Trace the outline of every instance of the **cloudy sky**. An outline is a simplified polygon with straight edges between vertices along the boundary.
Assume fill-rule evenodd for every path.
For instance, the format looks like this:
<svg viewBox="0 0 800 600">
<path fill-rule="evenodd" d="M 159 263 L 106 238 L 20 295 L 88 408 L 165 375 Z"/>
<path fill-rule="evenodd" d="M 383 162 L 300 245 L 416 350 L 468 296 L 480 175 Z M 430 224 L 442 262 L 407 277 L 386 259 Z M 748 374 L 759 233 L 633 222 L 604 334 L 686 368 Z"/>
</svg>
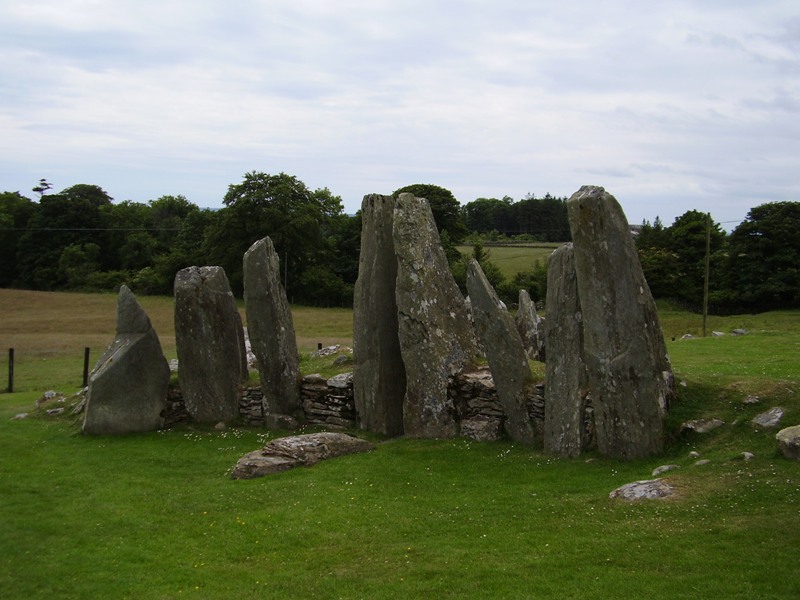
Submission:
<svg viewBox="0 0 800 600">
<path fill-rule="evenodd" d="M 342 197 L 347 212 L 355 212 L 366 193 L 387 193 L 410 183 L 431 183 L 451 189 L 462 205 L 480 197 L 568 196 L 584 184 L 602 185 L 618 198 L 632 224 L 660 216 L 666 225 L 690 208 L 710 212 L 715 220 L 736 226 L 752 207 L 768 201 L 800 200 L 800 4 L 795 0 L 672 0 L 668 2 L 493 0 L 261 0 L 0 0 L 0 191 L 18 191 L 34 199 L 31 188 L 44 176 L 59 190 L 78 183 L 98 184 L 117 200 L 147 201 L 168 194 L 182 194 L 199 206 L 218 207 L 228 187 L 251 170 L 295 175 L 313 189 L 323 187 Z"/>
</svg>

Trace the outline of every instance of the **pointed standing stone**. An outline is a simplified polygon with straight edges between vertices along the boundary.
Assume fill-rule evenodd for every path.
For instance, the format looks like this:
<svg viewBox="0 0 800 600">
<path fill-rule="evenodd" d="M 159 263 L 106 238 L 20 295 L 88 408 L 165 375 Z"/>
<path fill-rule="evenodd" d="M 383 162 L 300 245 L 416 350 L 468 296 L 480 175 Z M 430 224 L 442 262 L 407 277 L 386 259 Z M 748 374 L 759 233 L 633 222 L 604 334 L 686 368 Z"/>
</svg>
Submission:
<svg viewBox="0 0 800 600">
<path fill-rule="evenodd" d="M 252 245 L 243 256 L 243 268 L 244 297 L 250 343 L 258 365 L 263 396 L 262 402 L 264 413 L 268 415 L 284 415 L 295 416 L 301 409 L 299 393 L 299 361 L 292 315 L 285 291 L 280 281 L 280 269 L 279 258 L 269 237 L 265 237 Z"/>
<path fill-rule="evenodd" d="M 406 390 L 403 413 L 405 434 L 411 437 L 440 438 L 455 437 L 458 433 L 458 423 L 454 405 L 447 392 L 447 379 L 477 360 L 478 347 L 462 295 L 451 274 L 428 201 L 403 192 L 396 201 L 393 219 L 393 236 L 398 265 L 396 293 L 400 347 L 406 371 Z"/>
<path fill-rule="evenodd" d="M 396 296 L 397 261 L 393 238 L 394 197 L 372 194 L 364 197 L 361 210 L 362 228 L 358 278 L 355 285 L 353 315 L 354 319 L 353 344 L 354 368 L 353 374 L 355 403 L 362 429 L 385 435 L 403 435 L 403 405 L 406 389 L 406 375 L 400 348 Z"/>
<path fill-rule="evenodd" d="M 515 318 L 515 324 L 523 343 L 528 358 L 542 362 L 545 362 L 545 321 L 537 315 L 535 305 L 531 299 L 529 293 L 524 288 L 519 291 L 518 309 Z"/>
<path fill-rule="evenodd" d="M 616 199 L 601 187 L 584 186 L 567 201 L 568 216 L 574 245 L 576 274 L 583 317 L 585 356 L 595 412 L 597 443 L 601 453 L 614 457 L 632 459 L 656 454 L 663 449 L 663 421 L 668 399 L 672 392 L 672 372 L 654 302 L 644 277 L 626 218 Z"/>
<path fill-rule="evenodd" d="M 175 334 L 179 365 L 179 382 L 187 410 L 192 418 L 199 422 L 233 421 L 239 417 L 239 400 L 242 382 L 247 378 L 244 338 L 241 319 L 224 270 L 219 266 L 195 267 L 186 268 L 178 272 L 175 279 Z"/>
<path fill-rule="evenodd" d="M 578 294 L 573 247 L 571 243 L 560 246 L 549 257 L 547 267 L 547 318 L 545 322 L 546 345 L 548 352 L 546 367 L 544 437 L 545 451 L 564 457 L 577 457 L 583 449 L 583 419 L 585 404 L 583 390 L 586 386 L 586 372 L 583 356 L 583 337 L 581 309 Z"/>
<path fill-rule="evenodd" d="M 147 315 L 127 286 L 123 285 L 120 290 L 117 303 L 117 320 L 115 340 L 103 354 L 91 375 L 88 388 L 85 414 L 82 429 L 83 433 L 102 435 L 151 431 L 159 428 L 163 424 L 162 412 L 165 408 L 170 374 L 158 337 Z"/>
<path fill-rule="evenodd" d="M 472 304 L 472 312 L 478 337 L 485 350 L 497 391 L 497 395 L 506 417 L 505 427 L 509 435 L 513 440 L 529 445 L 533 445 L 541 440 L 535 431 L 527 412 L 526 403 L 526 387 L 532 383 L 532 376 L 523 344 L 513 319 L 504 307 L 476 260 L 472 259 L 469 264 L 467 276 L 467 287 Z"/>
</svg>

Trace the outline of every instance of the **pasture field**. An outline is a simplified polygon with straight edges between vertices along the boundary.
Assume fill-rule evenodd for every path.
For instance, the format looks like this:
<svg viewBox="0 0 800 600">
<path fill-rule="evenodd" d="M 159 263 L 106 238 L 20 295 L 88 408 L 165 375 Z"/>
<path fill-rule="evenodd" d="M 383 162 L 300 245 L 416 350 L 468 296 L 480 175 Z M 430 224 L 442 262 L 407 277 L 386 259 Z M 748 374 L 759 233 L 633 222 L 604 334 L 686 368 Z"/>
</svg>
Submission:
<svg viewBox="0 0 800 600">
<path fill-rule="evenodd" d="M 546 266 L 549 255 L 560 245 L 560 243 L 521 243 L 510 245 L 484 246 L 484 250 L 488 253 L 489 260 L 497 266 L 507 280 L 511 280 L 518 272 L 531 271 L 537 260 Z M 473 247 L 464 245 L 456 247 L 463 255 L 472 256 Z"/>
<path fill-rule="evenodd" d="M 463 598 L 800 598 L 796 541 L 800 535 L 800 463 L 785 460 L 776 449 L 773 431 L 752 427 L 751 418 L 775 405 L 785 408 L 784 426 L 800 423 L 800 311 L 709 319 L 709 329 L 725 332 L 744 326 L 748 335 L 681 339 L 685 333 L 699 334 L 700 317 L 661 305 L 662 324 L 678 382 L 678 397 L 668 417 L 668 444 L 663 456 L 627 463 L 590 454 L 573 460 L 557 459 L 510 442 L 480 443 L 464 440 L 377 439 L 378 450 L 250 481 L 231 481 L 229 471 L 241 455 L 284 433 L 239 426 L 222 431 L 192 424 L 148 434 L 113 437 L 83 437 L 73 417 L 47 417 L 34 403 L 47 388 L 72 393 L 81 385 L 83 347 L 92 346 L 94 360 L 113 337 L 116 296 L 0 290 L 0 347 L 17 349 L 17 392 L 0 394 L 0 598 Z M 295 308 L 294 317 L 302 351 L 314 349 L 317 342 L 351 344 L 352 311 Z M 669 463 L 681 466 L 666 476 L 680 491 L 672 500 L 625 503 L 608 499 L 609 492 L 623 483 L 649 478 L 653 467 Z M 139 298 L 159 332 L 167 357 L 175 357 L 171 298 Z M 712 416 L 725 420 L 724 427 L 704 435 L 680 430 L 681 421 Z M 690 450 L 711 462 L 696 467 Z M 27 419 L 12 420 L 20 412 L 31 413 Z M 756 456 L 744 461 L 744 450 Z"/>
</svg>

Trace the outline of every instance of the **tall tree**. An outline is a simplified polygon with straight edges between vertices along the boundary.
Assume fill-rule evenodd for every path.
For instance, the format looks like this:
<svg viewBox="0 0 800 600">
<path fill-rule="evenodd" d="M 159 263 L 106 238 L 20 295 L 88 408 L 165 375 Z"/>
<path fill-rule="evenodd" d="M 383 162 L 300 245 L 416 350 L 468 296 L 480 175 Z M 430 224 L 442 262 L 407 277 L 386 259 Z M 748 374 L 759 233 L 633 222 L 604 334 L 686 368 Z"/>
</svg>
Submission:
<svg viewBox="0 0 800 600">
<path fill-rule="evenodd" d="M 745 219 L 730 235 L 728 268 L 731 296 L 742 308 L 755 311 L 800 307 L 800 208 L 800 202 L 772 202 L 752 208 Z"/>
<path fill-rule="evenodd" d="M 38 207 L 36 203 L 17 192 L 2 192 L 0 196 L 0 287 L 6 287 L 15 284 L 19 277 L 19 245 L 24 233 Z"/>
<path fill-rule="evenodd" d="M 342 212 L 341 199 L 326 188 L 311 191 L 296 177 L 281 173 L 274 175 L 254 171 L 246 174 L 240 184 L 230 185 L 224 199 L 225 208 L 220 211 L 219 218 L 209 231 L 205 243 L 208 259 L 225 268 L 232 287 L 239 294 L 242 290 L 242 256 L 252 243 L 268 235 L 272 240 L 280 259 L 285 278 L 284 284 L 291 299 L 304 271 L 321 260 L 324 247 L 323 232 L 332 218 Z"/>
</svg>

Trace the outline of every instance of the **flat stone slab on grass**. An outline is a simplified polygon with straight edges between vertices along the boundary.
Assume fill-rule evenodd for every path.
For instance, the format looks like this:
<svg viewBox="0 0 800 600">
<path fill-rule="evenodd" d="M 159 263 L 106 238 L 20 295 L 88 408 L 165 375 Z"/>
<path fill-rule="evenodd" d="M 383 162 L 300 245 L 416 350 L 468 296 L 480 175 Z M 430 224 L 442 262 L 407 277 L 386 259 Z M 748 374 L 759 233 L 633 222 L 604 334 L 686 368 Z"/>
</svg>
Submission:
<svg viewBox="0 0 800 600">
<path fill-rule="evenodd" d="M 775 428 L 779 426 L 784 414 L 784 410 L 780 407 L 772 407 L 771 409 L 758 415 L 752 419 L 752 423 L 754 426 L 766 428 Z"/>
<path fill-rule="evenodd" d="M 653 479 L 649 480 L 642 480 L 626 484 L 614 490 L 609 494 L 609 498 L 630 501 L 645 499 L 662 499 L 673 495 L 675 492 L 674 488 L 668 483 L 661 479 Z"/>
<path fill-rule="evenodd" d="M 252 479 L 302 466 L 311 466 L 320 461 L 345 455 L 375 450 L 375 445 L 368 441 L 343 433 L 322 432 L 279 438 L 268 443 L 264 448 L 248 453 L 238 460 L 230 476 L 235 479 Z"/>
</svg>

